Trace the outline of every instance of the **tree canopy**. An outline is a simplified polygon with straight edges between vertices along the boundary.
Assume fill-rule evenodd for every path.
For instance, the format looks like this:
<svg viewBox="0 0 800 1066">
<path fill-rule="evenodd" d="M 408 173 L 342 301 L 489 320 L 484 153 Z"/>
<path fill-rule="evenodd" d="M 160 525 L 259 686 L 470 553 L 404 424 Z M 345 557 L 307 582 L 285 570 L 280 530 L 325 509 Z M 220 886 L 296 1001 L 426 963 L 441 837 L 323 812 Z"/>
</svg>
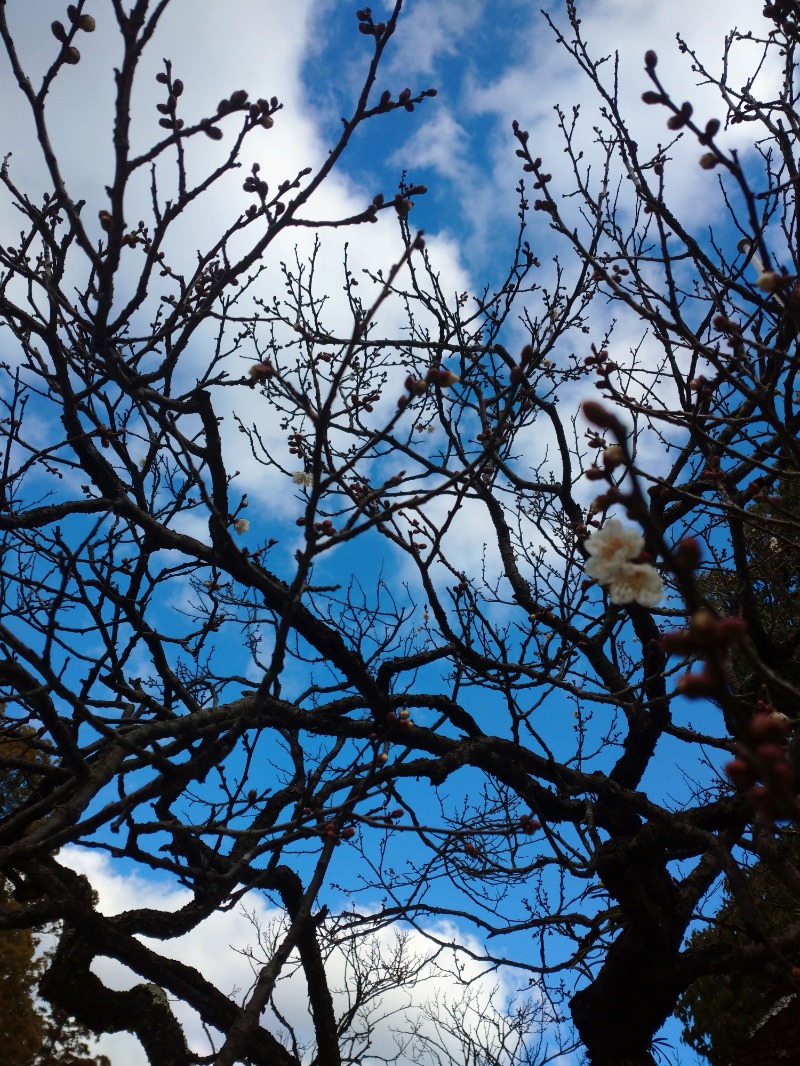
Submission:
<svg viewBox="0 0 800 1066">
<path fill-rule="evenodd" d="M 3 776 L 21 781 L 0 809 L 0 929 L 23 935 L 57 922 L 60 935 L 40 987 L 47 1002 L 94 1033 L 132 1032 L 152 1063 L 365 1064 L 390 1030 L 395 1062 L 447 1063 L 458 1045 L 467 1061 L 533 1066 L 580 1045 L 592 1066 L 653 1066 L 657 1035 L 685 993 L 721 976 L 732 987 L 796 988 L 800 922 L 774 923 L 758 905 L 757 865 L 795 902 L 800 889 L 796 852 L 783 843 L 799 814 L 796 773 L 798 473 L 798 241 L 795 60 L 800 26 L 795 0 L 767 4 L 760 33 L 728 33 L 719 72 L 680 40 L 688 68 L 715 95 L 715 112 L 700 116 L 674 93 L 653 49 L 645 52 L 640 89 L 657 133 L 648 145 L 632 134 L 613 57 L 595 55 L 574 2 L 545 19 L 599 101 L 588 142 L 578 110 L 556 109 L 563 149 L 542 160 L 528 130 L 508 116 L 518 166 L 518 236 L 499 284 L 452 296 L 411 210 L 427 192 L 412 172 L 344 218 L 326 212 L 325 183 L 364 130 L 436 105 L 431 86 L 381 88 L 379 70 L 402 27 L 400 0 L 383 16 L 358 9 L 352 30 L 365 49 L 363 83 L 320 165 L 285 174 L 269 140 L 289 117 L 278 99 L 237 87 L 207 111 L 170 58 L 154 67 L 167 0 L 115 0 L 98 14 L 81 0 L 53 24 L 43 68 L 21 46 L 9 3 L 0 3 L 0 37 L 48 186 L 43 195 L 22 184 L 13 158 L 0 167 L 4 215 L 15 220 L 0 240 L 1 407 L 0 681 Z M 100 194 L 63 164 L 51 104 L 80 73 L 102 33 L 115 39 L 113 117 L 76 123 L 74 137 L 109 145 Z M 255 899 L 268 900 L 276 922 L 253 930 L 248 988 L 221 987 L 208 967 L 177 960 L 176 943 Z M 74 855 L 100 856 L 181 891 L 176 901 L 106 908 Z M 390 993 L 418 984 L 433 966 L 464 987 L 458 1010 L 430 1003 L 426 1024 L 395 1019 Z M 472 998 L 476 972 L 521 986 L 521 999 L 491 1007 Z M 359 262 L 358 235 L 375 227 L 394 243 L 386 263 Z M 741 920 L 733 937 L 704 937 L 719 911 L 723 884 Z M 675 190 L 688 165 L 709 211 L 700 219 Z M 107 958 L 133 974 L 129 989 L 110 987 L 96 969 Z M 308 1009 L 286 1009 L 282 988 L 302 980 Z M 323 263 L 328 240 L 345 250 L 335 279 Z M 209 1042 L 196 1048 L 186 1033 L 191 1013 Z M 410 932 L 430 946 L 424 958 L 407 949 Z M 139 114 L 143 79 L 158 102 Z M 315 232 L 308 260 L 291 249 Z"/>
</svg>

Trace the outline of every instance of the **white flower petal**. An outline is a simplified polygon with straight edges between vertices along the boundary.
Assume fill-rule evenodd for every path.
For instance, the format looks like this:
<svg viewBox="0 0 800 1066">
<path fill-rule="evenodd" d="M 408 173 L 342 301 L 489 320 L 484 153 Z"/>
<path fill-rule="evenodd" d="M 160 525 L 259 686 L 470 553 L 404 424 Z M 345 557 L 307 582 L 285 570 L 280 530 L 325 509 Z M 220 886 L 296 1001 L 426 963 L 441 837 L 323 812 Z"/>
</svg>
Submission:
<svg viewBox="0 0 800 1066">
<path fill-rule="evenodd" d="M 655 607 L 660 601 L 663 595 L 664 588 L 662 580 L 656 570 L 649 564 L 627 563 L 618 568 L 607 584 L 609 595 L 611 602 L 619 605 L 634 603 L 647 607 Z"/>
<path fill-rule="evenodd" d="M 610 519 L 598 530 L 593 533 L 586 542 L 586 550 L 590 557 L 585 569 L 588 575 L 601 583 L 605 583 L 616 569 L 634 559 L 644 548 L 644 539 L 637 529 L 625 526 L 617 519 Z"/>
</svg>

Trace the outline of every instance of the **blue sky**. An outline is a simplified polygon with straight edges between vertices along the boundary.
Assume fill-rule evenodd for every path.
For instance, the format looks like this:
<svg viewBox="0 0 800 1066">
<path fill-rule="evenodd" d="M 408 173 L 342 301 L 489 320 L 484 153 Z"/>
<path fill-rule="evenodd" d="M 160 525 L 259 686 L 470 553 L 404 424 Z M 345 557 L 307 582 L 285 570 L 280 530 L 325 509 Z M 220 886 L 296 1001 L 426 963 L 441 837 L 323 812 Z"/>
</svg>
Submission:
<svg viewBox="0 0 800 1066">
<path fill-rule="evenodd" d="M 592 161 L 596 108 L 589 86 L 557 45 L 536 4 L 521 0 L 409 0 L 378 83 L 378 90 L 438 90 L 411 114 L 402 112 L 375 119 L 357 133 L 336 174 L 320 194 L 315 217 L 344 216 L 364 207 L 377 191 L 392 195 L 403 172 L 429 189 L 412 210 L 412 225 L 427 232 L 432 260 L 448 292 L 477 291 L 501 277 L 516 238 L 516 186 L 521 176 L 510 125 L 518 118 L 557 179 L 564 158 L 554 108 L 579 106 L 587 161 Z M 337 0 L 226 0 L 174 0 L 136 101 L 134 138 L 144 144 L 155 135 L 157 88 L 153 76 L 165 54 L 186 83 L 186 106 L 203 115 L 234 88 L 247 87 L 253 97 L 277 95 L 286 106 L 258 147 L 264 173 L 291 176 L 306 165 L 319 166 L 339 132 L 341 115 L 349 113 L 369 56 L 371 41 L 358 33 L 354 5 Z M 725 29 L 754 16 L 751 0 L 651 4 L 634 0 L 588 0 L 581 6 L 586 36 L 600 55 L 620 50 L 620 94 L 632 128 L 646 145 L 664 137 L 664 127 L 638 99 L 647 85 L 641 58 L 646 47 L 658 48 L 661 72 L 676 96 L 691 94 L 700 114 L 711 97 L 693 88 L 694 76 L 673 41 L 678 28 L 715 65 Z M 81 66 L 65 73 L 53 94 L 54 130 L 71 181 L 92 206 L 102 203 L 108 164 L 108 122 L 115 42 L 97 4 L 98 30 L 86 41 Z M 245 463 L 242 483 L 250 497 L 254 541 L 261 513 L 283 521 L 279 558 L 291 560 L 302 495 Z M 9 0 L 9 19 L 21 35 L 25 59 L 42 67 L 54 51 L 48 25 L 62 10 L 56 0 Z M 354 267 L 386 268 L 399 256 L 396 222 L 387 211 L 379 224 L 349 233 Z M 696 145 L 677 145 L 673 153 L 682 164 L 671 171 L 673 200 L 700 226 L 717 209 L 697 194 Z M 1 152 L 11 151 L 21 186 L 45 188 L 31 145 L 30 128 L 21 112 L 5 111 Z M 211 197 L 208 211 L 181 235 L 186 254 L 242 209 L 241 181 L 236 180 Z M 73 859 L 91 868 L 110 907 L 118 907 L 148 891 L 165 897 L 173 887 L 156 888 L 87 856 Z M 337 294 L 341 288 L 341 235 L 327 235 L 320 262 L 322 285 Z M 531 214 L 528 238 L 546 273 L 555 250 L 545 216 Z M 467 566 L 481 566 L 482 530 L 469 529 L 462 537 Z M 114 1066 L 136 1066 L 134 1054 L 116 1036 L 103 1043 L 115 1054 Z M 321 568 L 331 575 L 348 569 L 356 549 L 343 549 Z M 395 560 L 377 556 L 359 560 L 365 578 L 395 566 Z M 0 93 L 5 101 L 15 92 L 7 69 L 0 63 Z M 14 233 L 14 213 L 0 203 L 0 227 Z M 512 350 L 524 334 L 511 320 L 505 342 Z M 242 944 L 249 928 L 240 924 L 235 931 L 215 933 Z M 347 328 L 346 310 L 334 302 L 332 314 Z M 556 21 L 564 20 L 560 2 L 546 5 Z M 233 955 L 228 976 L 233 982 L 242 959 Z M 186 957 L 202 957 L 202 945 L 187 945 Z M 211 143 L 197 159 L 198 167 L 214 155 Z M 301 256 L 310 250 L 309 235 L 299 235 Z M 376 18 L 387 8 L 375 3 Z"/>
</svg>

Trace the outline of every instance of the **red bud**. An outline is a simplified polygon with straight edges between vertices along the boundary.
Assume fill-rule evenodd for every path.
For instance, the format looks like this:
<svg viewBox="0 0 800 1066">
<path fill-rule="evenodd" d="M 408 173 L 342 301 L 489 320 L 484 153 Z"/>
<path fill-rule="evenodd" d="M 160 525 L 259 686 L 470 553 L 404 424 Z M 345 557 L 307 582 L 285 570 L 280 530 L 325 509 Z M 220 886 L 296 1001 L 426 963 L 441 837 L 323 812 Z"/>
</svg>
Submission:
<svg viewBox="0 0 800 1066">
<path fill-rule="evenodd" d="M 748 731 L 751 737 L 757 742 L 782 741 L 790 730 L 791 723 L 785 716 L 774 713 L 757 713 L 750 723 Z"/>
<path fill-rule="evenodd" d="M 751 763 L 743 758 L 739 757 L 728 763 L 725 767 L 725 772 L 727 776 L 738 790 L 743 791 L 752 787 L 755 783 L 757 778 L 757 774 Z"/>
<path fill-rule="evenodd" d="M 620 436 L 624 434 L 624 428 L 617 417 L 603 405 L 595 401 L 585 401 L 582 406 L 582 410 L 585 418 L 593 424 L 603 429 L 607 429 L 611 430 Z"/>
</svg>

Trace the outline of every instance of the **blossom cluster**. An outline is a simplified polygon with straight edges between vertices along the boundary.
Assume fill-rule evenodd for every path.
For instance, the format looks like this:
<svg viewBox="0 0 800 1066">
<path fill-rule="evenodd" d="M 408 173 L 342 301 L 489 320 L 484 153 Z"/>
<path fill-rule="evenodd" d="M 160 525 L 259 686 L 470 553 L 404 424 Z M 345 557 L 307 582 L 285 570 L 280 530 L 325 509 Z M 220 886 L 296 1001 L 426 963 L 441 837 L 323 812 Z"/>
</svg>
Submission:
<svg viewBox="0 0 800 1066">
<path fill-rule="evenodd" d="M 789 718 L 770 705 L 759 700 L 758 711 L 749 722 L 745 736 L 745 743 L 737 745 L 737 755 L 724 769 L 737 791 L 745 793 L 768 818 L 782 820 L 792 817 L 797 813 L 797 777 L 789 758 L 788 739 L 792 726 Z"/>
<path fill-rule="evenodd" d="M 644 546 L 644 539 L 637 530 L 625 526 L 617 519 L 610 519 L 587 539 L 586 548 L 589 558 L 585 567 L 586 574 L 607 589 L 611 602 L 615 604 L 625 604 L 636 603 L 646 607 L 655 607 L 661 600 L 663 593 L 663 582 L 654 567 L 648 563 L 632 561 L 640 555 Z"/>
</svg>

